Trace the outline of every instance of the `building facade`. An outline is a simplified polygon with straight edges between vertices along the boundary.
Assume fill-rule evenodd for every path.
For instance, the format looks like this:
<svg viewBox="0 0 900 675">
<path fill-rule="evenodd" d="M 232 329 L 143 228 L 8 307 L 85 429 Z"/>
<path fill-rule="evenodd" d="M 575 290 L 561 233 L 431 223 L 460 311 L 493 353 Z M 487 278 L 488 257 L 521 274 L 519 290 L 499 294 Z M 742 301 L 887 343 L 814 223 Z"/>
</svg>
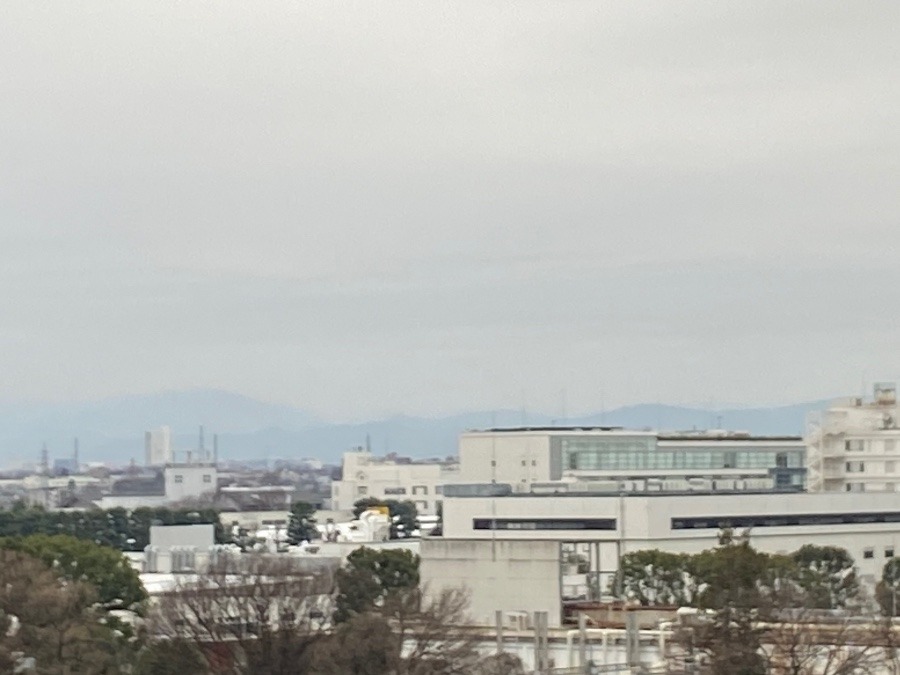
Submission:
<svg viewBox="0 0 900 675">
<path fill-rule="evenodd" d="M 431 588 L 464 587 L 470 591 L 472 621 L 492 625 L 497 610 L 508 616 L 549 610 L 551 626 L 562 624 L 567 604 L 610 599 L 620 556 L 637 550 L 656 549 L 677 553 L 696 553 L 716 546 L 723 526 L 750 532 L 752 546 L 769 553 L 788 554 L 806 544 L 843 547 L 854 557 L 862 584 L 871 592 L 885 565 L 900 549 L 900 506 L 895 495 L 880 493 L 857 494 L 761 493 L 637 493 L 614 495 L 581 494 L 543 495 L 509 493 L 505 496 L 456 496 L 457 488 L 447 488 L 443 512 L 443 536 L 424 538 L 421 543 L 422 582 Z"/>
<path fill-rule="evenodd" d="M 516 492 L 547 491 L 647 491 L 795 489 L 799 491 L 805 489 L 806 449 L 801 437 L 762 437 L 740 432 L 713 431 L 670 433 L 625 430 L 617 428 L 505 428 L 461 434 L 459 445 L 460 483 L 508 482 Z"/>
<path fill-rule="evenodd" d="M 333 481 L 331 491 L 331 508 L 336 511 L 350 511 L 357 500 L 372 498 L 414 502 L 419 513 L 425 515 L 434 515 L 442 498 L 443 485 L 459 481 L 459 472 L 456 463 L 447 461 L 420 461 L 395 456 L 377 457 L 364 449 L 344 453 L 341 480 Z"/>
<path fill-rule="evenodd" d="M 145 462 L 147 466 L 164 466 L 174 460 L 172 443 L 171 438 L 171 430 L 167 425 L 160 428 L 145 432 Z"/>
<path fill-rule="evenodd" d="M 195 464 L 173 464 L 165 467 L 164 472 L 165 497 L 171 504 L 185 499 L 196 498 L 216 492 L 217 488 L 217 470 L 215 465 L 210 463 L 199 463 Z"/>
<path fill-rule="evenodd" d="M 873 399 L 853 398 L 836 402 L 823 412 L 809 417 L 807 428 L 809 491 L 844 492 L 898 492 L 900 481 L 900 413 L 894 384 L 881 383 L 875 386 Z"/>
</svg>

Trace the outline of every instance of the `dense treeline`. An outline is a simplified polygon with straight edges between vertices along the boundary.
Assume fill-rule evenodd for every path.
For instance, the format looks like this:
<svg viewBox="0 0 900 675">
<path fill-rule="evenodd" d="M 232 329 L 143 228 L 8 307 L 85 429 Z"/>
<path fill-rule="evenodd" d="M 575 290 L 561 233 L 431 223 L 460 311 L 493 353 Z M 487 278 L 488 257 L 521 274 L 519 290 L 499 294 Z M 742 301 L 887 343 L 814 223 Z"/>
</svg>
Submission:
<svg viewBox="0 0 900 675">
<path fill-rule="evenodd" d="M 120 508 L 106 510 L 94 509 L 83 511 L 48 511 L 44 509 L 19 506 L 9 510 L 0 510 L 0 537 L 23 537 L 37 534 L 56 535 L 62 534 L 124 551 L 142 551 L 149 543 L 150 525 L 174 525 L 204 523 L 216 524 L 216 543 L 227 543 L 228 536 L 220 521 L 218 510 L 209 508 L 140 507 L 130 511 Z"/>
<path fill-rule="evenodd" d="M 0 672 L 16 672 L 108 674 L 129 672 L 143 644 L 131 621 L 123 621 L 121 610 L 130 610 L 132 618 L 144 615 L 147 605 L 147 595 L 137 574 L 121 551 L 67 535 L 33 534 L 27 537 L 0 537 Z"/>
<path fill-rule="evenodd" d="M 853 558 L 843 548 L 806 545 L 789 555 L 772 555 L 753 549 L 747 537 L 736 537 L 728 530 L 721 533 L 719 546 L 696 554 L 677 554 L 654 550 L 632 552 L 624 556 L 618 583 L 623 596 L 646 605 L 679 605 L 697 608 L 696 619 L 685 623 L 675 637 L 685 650 L 687 670 L 710 675 L 860 675 L 865 673 L 898 672 L 897 635 L 890 620 L 879 618 L 859 584 Z M 884 611 L 891 607 L 900 579 L 900 563 L 889 560 L 877 595 Z"/>
<path fill-rule="evenodd" d="M 776 589 L 783 595 L 790 589 L 795 602 L 808 609 L 838 609 L 846 607 L 858 598 L 860 590 L 853 557 L 843 548 L 806 545 L 793 553 L 786 555 L 775 555 L 753 550 L 755 582 L 761 590 Z M 724 571 L 720 568 L 724 563 L 722 549 L 711 549 L 695 554 L 682 554 L 656 550 L 643 550 L 623 555 L 620 569 L 621 596 L 645 605 L 700 606 L 711 590 L 713 582 Z"/>
</svg>

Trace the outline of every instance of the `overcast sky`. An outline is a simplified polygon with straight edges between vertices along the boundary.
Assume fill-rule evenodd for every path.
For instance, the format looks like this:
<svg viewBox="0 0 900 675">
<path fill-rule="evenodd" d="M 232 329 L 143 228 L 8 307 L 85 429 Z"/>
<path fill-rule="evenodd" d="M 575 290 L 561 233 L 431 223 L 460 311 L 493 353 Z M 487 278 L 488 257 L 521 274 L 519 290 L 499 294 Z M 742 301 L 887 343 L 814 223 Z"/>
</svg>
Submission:
<svg viewBox="0 0 900 675">
<path fill-rule="evenodd" d="M 900 2 L 880 2 L 385 2 L 2 2 L 0 10 L 0 400 L 82 400 L 171 389 L 215 387 L 300 406 L 329 419 L 358 419 L 388 413 L 434 414 L 496 406 L 559 410 L 564 389 L 570 413 L 635 402 L 715 404 L 784 402 L 857 392 L 865 381 L 900 377 Z"/>
</svg>

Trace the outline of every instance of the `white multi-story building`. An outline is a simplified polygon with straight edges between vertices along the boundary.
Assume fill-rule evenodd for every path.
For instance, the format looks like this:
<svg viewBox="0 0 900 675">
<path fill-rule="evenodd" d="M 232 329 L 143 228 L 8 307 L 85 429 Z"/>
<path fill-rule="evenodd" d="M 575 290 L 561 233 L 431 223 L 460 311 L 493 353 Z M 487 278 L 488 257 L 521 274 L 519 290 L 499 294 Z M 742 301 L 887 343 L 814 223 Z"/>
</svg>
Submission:
<svg viewBox="0 0 900 675">
<path fill-rule="evenodd" d="M 171 432 L 169 426 L 163 426 L 161 428 L 145 432 L 145 462 L 147 466 L 163 466 L 173 461 L 173 451 L 171 439 Z"/>
<path fill-rule="evenodd" d="M 750 530 L 751 544 L 761 551 L 785 554 L 808 544 L 843 547 L 854 557 L 862 584 L 871 591 L 886 564 L 900 549 L 900 506 L 895 495 L 880 493 L 859 494 L 759 493 L 636 493 L 616 495 L 580 494 L 537 495 L 511 492 L 508 486 L 492 485 L 447 487 L 443 510 L 443 536 L 425 537 L 420 544 L 422 582 L 436 592 L 443 587 L 466 587 L 470 592 L 472 622 L 491 625 L 498 610 L 507 615 L 549 610 L 551 627 L 560 625 L 571 603 L 608 599 L 621 555 L 639 550 L 656 549 L 673 552 L 696 553 L 716 546 L 721 528 L 730 527 L 739 533 Z"/>
<path fill-rule="evenodd" d="M 164 472 L 165 498 L 171 503 L 215 493 L 217 489 L 217 470 L 215 465 L 210 463 L 200 463 L 198 464 L 173 464 L 165 467 Z"/>
<path fill-rule="evenodd" d="M 806 446 L 800 436 L 762 437 L 743 432 L 711 431 L 666 433 L 608 428 L 547 427 L 502 429 L 468 432 L 461 435 L 459 443 L 460 483 L 509 483 L 515 492 L 550 491 L 650 491 L 804 489 Z"/>
<path fill-rule="evenodd" d="M 344 452 L 342 466 L 342 479 L 332 483 L 331 507 L 336 511 L 350 511 L 356 501 L 367 498 L 388 499 L 414 502 L 419 513 L 425 515 L 434 515 L 442 498 L 443 485 L 459 481 L 459 471 L 454 461 L 422 461 L 393 456 L 377 457 L 364 450 Z"/>
<path fill-rule="evenodd" d="M 896 492 L 900 483 L 900 408 L 897 401 L 895 384 L 880 383 L 875 386 L 873 399 L 853 398 L 837 402 L 821 413 L 810 416 L 807 429 L 809 484 L 809 491 L 884 492 Z"/>
</svg>

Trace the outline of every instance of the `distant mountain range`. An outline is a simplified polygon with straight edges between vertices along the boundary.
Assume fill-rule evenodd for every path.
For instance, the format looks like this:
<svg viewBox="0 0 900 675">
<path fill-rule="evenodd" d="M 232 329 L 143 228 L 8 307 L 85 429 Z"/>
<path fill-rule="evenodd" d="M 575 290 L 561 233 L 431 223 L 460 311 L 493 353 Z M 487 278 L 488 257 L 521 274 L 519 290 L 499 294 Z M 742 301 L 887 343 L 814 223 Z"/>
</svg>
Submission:
<svg viewBox="0 0 900 675">
<path fill-rule="evenodd" d="M 322 423 L 304 411 L 287 406 L 268 404 L 241 395 L 215 390 L 198 390 L 116 398 L 96 403 L 0 405 L 0 466 L 11 467 L 37 462 L 43 442 L 47 443 L 51 458 L 71 456 L 74 438 L 79 437 L 82 461 L 103 461 L 119 464 L 143 460 L 143 437 L 146 430 L 166 425 L 172 428 L 176 450 L 197 448 L 199 426 L 204 424 L 208 446 L 213 433 L 218 433 L 221 459 L 267 459 L 314 457 L 337 464 L 344 449 L 365 445 L 368 437 L 374 453 L 394 452 L 415 457 L 442 457 L 455 454 L 459 432 L 469 429 L 510 426 L 581 425 L 611 425 L 637 429 L 683 430 L 717 428 L 748 431 L 762 435 L 802 434 L 807 413 L 824 408 L 825 400 L 780 407 L 710 410 L 655 404 L 632 405 L 592 415 L 561 420 L 545 414 L 510 410 L 482 411 L 437 418 L 399 416 L 362 423 L 334 424 Z"/>
</svg>

